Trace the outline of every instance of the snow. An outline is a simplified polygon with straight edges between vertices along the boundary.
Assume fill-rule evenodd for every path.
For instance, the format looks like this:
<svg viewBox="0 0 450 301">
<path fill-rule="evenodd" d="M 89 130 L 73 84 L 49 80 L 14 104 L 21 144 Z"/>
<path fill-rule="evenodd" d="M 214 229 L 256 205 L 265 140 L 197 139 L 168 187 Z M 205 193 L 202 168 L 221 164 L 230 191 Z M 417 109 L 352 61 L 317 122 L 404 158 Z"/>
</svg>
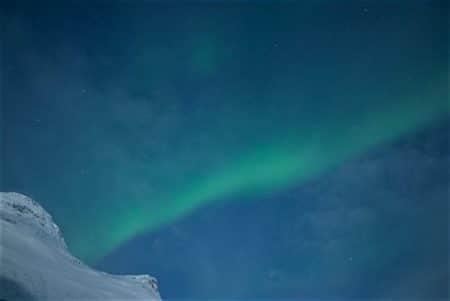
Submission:
<svg viewBox="0 0 450 301">
<path fill-rule="evenodd" d="M 30 300 L 161 300 L 158 292 L 156 279 L 147 275 L 112 275 L 92 269 L 70 254 L 67 248 L 60 230 L 51 217 L 37 202 L 21 194 L 0 192 L 0 300 L 12 300 L 16 298 Z"/>
</svg>

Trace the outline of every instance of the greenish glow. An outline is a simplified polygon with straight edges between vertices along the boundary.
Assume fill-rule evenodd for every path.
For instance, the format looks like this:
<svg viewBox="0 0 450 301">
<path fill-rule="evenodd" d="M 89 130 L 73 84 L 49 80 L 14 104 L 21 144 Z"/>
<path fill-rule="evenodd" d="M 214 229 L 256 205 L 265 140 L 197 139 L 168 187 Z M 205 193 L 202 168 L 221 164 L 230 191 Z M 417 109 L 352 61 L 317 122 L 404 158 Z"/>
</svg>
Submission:
<svg viewBox="0 0 450 301">
<path fill-rule="evenodd" d="M 162 226 L 178 218 L 186 216 L 196 209 L 209 203 L 244 196 L 251 199 L 262 193 L 274 192 L 302 182 L 335 165 L 352 156 L 357 155 L 373 147 L 434 120 L 448 113 L 447 84 L 446 76 L 429 84 L 427 93 L 392 94 L 390 99 L 367 98 L 352 104 L 350 109 L 340 110 L 341 104 L 336 104 L 322 114 L 302 120 L 287 121 L 272 126 L 275 130 L 269 135 L 252 131 L 254 138 L 244 147 L 234 147 L 227 158 L 202 170 L 195 170 L 180 179 L 174 180 L 175 184 L 167 183 L 157 192 L 147 197 L 138 195 L 109 205 L 107 209 L 97 212 L 94 220 L 89 220 L 92 235 L 99 243 L 91 246 L 85 236 L 71 242 L 76 253 L 91 261 L 95 261 L 112 249 L 139 233 Z M 269 122 L 275 122 L 277 118 L 271 118 Z"/>
<path fill-rule="evenodd" d="M 219 49 L 217 46 L 218 42 L 211 37 L 205 37 L 193 43 L 191 50 L 190 67 L 193 74 L 198 75 L 196 74 L 208 75 L 212 73 L 216 68 Z"/>
</svg>

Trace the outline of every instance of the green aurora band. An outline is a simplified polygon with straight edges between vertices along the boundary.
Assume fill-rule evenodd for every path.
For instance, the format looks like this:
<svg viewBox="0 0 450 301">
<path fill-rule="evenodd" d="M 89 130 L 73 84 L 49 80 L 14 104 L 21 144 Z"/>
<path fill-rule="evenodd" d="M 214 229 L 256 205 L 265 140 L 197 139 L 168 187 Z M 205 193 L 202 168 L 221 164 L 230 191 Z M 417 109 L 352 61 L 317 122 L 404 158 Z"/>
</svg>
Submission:
<svg viewBox="0 0 450 301">
<path fill-rule="evenodd" d="M 259 194 L 272 193 L 297 185 L 350 158 L 363 153 L 378 145 L 389 141 L 443 117 L 448 115 L 448 103 L 447 96 L 448 78 L 445 74 L 420 87 L 418 91 L 409 90 L 405 92 L 381 93 L 367 92 L 351 101 L 346 102 L 342 99 L 334 103 L 318 102 L 321 114 L 310 117 L 308 112 L 297 114 L 298 118 L 282 120 L 273 117 L 267 118 L 268 128 L 276 129 L 269 134 L 259 133 L 255 128 L 250 131 L 255 137 L 249 144 L 239 147 L 235 146 L 229 157 L 203 170 L 193 170 L 174 184 L 166 183 L 161 192 L 139 198 L 131 197 L 120 202 L 111 202 L 107 210 L 99 210 L 92 216 L 87 215 L 83 222 L 90 226 L 88 236 L 80 231 L 71 232 L 69 245 L 76 254 L 89 262 L 95 262 L 112 250 L 138 234 L 164 226 L 173 221 L 187 216 L 197 209 L 208 204 L 230 200 L 234 198 L 249 200 L 255 199 Z M 306 99 L 297 103 L 306 104 L 310 100 Z"/>
</svg>

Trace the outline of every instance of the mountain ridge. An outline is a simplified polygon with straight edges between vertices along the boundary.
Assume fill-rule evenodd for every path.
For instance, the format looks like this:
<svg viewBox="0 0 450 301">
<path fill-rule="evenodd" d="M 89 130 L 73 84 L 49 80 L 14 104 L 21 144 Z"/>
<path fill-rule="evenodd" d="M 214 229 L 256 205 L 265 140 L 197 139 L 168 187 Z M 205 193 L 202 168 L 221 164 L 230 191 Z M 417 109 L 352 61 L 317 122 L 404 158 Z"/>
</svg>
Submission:
<svg viewBox="0 0 450 301">
<path fill-rule="evenodd" d="M 114 275 L 92 269 L 71 254 L 67 248 L 61 230 L 54 222 L 50 214 L 37 202 L 25 195 L 14 192 L 0 192 L 0 257 L 1 261 L 0 278 L 0 300 L 17 300 L 21 296 L 25 295 L 29 298 L 41 300 L 62 300 L 66 299 L 81 300 L 161 300 L 158 290 L 156 278 L 146 275 Z M 18 287 L 26 293 L 18 292 Z"/>
</svg>

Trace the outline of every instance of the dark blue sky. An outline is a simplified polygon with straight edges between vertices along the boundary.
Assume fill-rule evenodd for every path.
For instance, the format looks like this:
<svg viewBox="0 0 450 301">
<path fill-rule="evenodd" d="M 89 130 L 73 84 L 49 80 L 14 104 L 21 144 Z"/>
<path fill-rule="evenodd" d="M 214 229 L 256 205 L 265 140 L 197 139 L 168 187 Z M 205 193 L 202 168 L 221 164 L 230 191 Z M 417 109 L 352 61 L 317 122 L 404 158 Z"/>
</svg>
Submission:
<svg viewBox="0 0 450 301">
<path fill-rule="evenodd" d="M 448 293 L 448 187 L 449 183 L 448 122 L 443 122 L 372 151 L 293 189 L 255 201 L 245 203 L 239 202 L 204 209 L 163 229 L 136 237 L 105 258 L 98 266 L 113 272 L 129 271 L 135 273 L 151 271 L 158 276 L 162 293 L 169 298 L 199 297 L 208 299 L 221 298 L 266 298 L 357 299 L 384 298 L 429 300 L 444 298 Z"/>
<path fill-rule="evenodd" d="M 430 300 L 448 298 L 448 187 L 449 183 L 448 50 L 448 5 L 446 1 L 323 1 L 203 1 L 195 2 L 121 1 L 9 2 L 2 5 L 1 190 L 28 194 L 46 207 L 61 227 L 72 252 L 94 266 L 113 273 L 148 273 L 158 277 L 163 298 L 242 299 L 344 299 L 389 298 Z"/>
</svg>

